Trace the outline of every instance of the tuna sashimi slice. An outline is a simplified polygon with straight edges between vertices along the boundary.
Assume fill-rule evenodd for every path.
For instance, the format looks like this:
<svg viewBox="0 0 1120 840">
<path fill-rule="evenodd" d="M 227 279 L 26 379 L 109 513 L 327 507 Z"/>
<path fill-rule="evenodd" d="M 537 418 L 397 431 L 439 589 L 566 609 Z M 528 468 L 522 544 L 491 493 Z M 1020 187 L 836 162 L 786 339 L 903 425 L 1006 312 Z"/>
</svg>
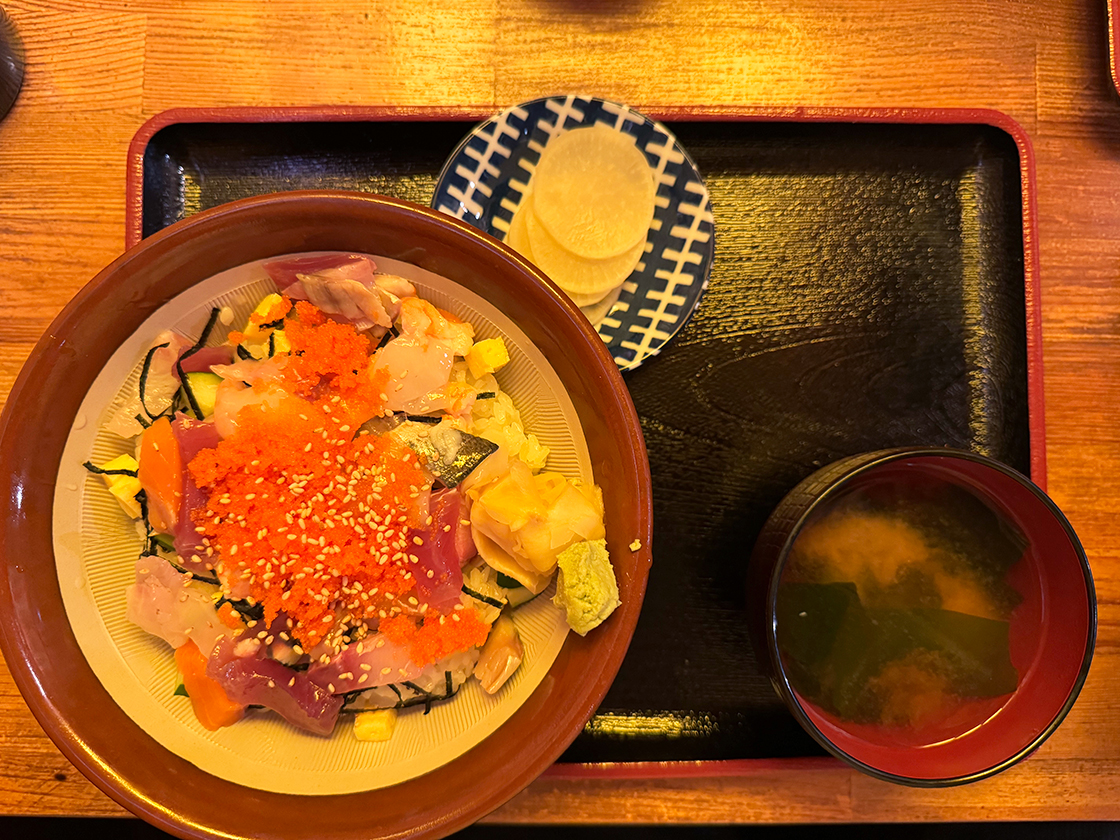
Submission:
<svg viewBox="0 0 1120 840">
<path fill-rule="evenodd" d="M 429 512 L 432 521 L 428 531 L 419 533 L 423 544 L 416 546 L 415 554 L 417 561 L 416 587 L 421 599 L 433 609 L 443 613 L 451 611 L 459 602 L 463 583 L 462 565 L 477 553 L 470 534 L 470 526 L 462 523 L 468 519 L 462 495 L 455 488 L 432 492 L 429 503 Z"/>
<path fill-rule="evenodd" d="M 343 703 L 342 696 L 334 696 L 324 687 L 311 680 L 305 672 L 298 672 L 273 659 L 263 659 L 263 646 L 252 636 L 238 640 L 223 638 L 214 648 L 207 665 L 207 674 L 220 683 L 232 702 L 266 707 L 278 713 L 294 726 L 318 734 L 329 735 L 333 730 Z"/>
</svg>

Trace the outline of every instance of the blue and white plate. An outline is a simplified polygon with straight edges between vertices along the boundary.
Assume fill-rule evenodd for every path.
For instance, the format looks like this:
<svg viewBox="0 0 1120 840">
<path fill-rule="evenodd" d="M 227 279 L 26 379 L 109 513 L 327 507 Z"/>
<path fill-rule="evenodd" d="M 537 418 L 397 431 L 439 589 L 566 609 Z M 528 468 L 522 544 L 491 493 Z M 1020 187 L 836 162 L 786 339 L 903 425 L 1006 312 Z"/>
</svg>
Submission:
<svg viewBox="0 0 1120 840">
<path fill-rule="evenodd" d="M 708 192 L 694 163 L 666 127 L 625 106 L 593 97 L 561 96 L 538 99 L 511 107 L 476 127 L 450 156 L 439 177 L 432 202 L 433 208 L 462 220 L 503 241 L 546 144 L 569 129 L 601 123 L 634 137 L 638 148 L 643 150 L 658 182 L 654 213 L 643 257 L 624 284 L 618 300 L 596 328 L 621 369 L 633 369 L 658 352 L 684 326 L 697 307 L 706 288 L 714 251 L 713 220 Z"/>
</svg>

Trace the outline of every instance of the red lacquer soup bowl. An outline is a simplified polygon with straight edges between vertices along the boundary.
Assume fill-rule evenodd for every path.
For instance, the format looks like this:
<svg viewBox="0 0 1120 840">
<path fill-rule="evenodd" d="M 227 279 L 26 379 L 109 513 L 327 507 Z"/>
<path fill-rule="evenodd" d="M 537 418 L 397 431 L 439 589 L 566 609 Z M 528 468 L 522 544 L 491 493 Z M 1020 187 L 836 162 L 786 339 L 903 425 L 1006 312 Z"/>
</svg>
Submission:
<svg viewBox="0 0 1120 840">
<path fill-rule="evenodd" d="M 826 750 L 872 776 L 913 786 L 945 786 L 978 780 L 1005 769 L 1030 754 L 1057 728 L 1072 706 L 1088 673 L 1095 637 L 1096 615 L 1094 587 L 1086 555 L 1066 518 L 1042 490 L 1011 468 L 977 454 L 943 449 L 899 449 L 845 458 L 816 472 L 791 491 L 768 520 L 749 560 L 748 595 L 753 612 L 752 640 L 776 688 L 800 723 Z"/>
</svg>

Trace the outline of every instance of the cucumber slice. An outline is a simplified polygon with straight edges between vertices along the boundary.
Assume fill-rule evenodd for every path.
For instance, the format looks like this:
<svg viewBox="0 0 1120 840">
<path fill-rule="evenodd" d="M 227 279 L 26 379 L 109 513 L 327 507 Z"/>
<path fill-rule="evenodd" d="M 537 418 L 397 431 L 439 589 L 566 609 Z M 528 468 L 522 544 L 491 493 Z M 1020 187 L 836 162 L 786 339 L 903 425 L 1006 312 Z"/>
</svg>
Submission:
<svg viewBox="0 0 1120 840">
<path fill-rule="evenodd" d="M 496 576 L 497 585 L 506 590 L 506 596 L 508 603 L 511 608 L 516 608 L 536 597 L 536 595 L 514 578 L 499 572 Z"/>
<path fill-rule="evenodd" d="M 532 600 L 537 597 L 539 593 L 535 594 L 527 588 L 520 585 L 507 591 L 508 605 L 512 608 L 516 608 Z"/>
<path fill-rule="evenodd" d="M 217 390 L 222 380 L 219 375 L 209 372 L 189 372 L 184 375 L 184 381 L 181 390 L 183 394 L 183 400 L 187 405 L 191 406 L 190 413 L 195 414 L 195 406 L 200 414 L 196 414 L 196 419 L 201 420 L 213 415 L 215 409 Z"/>
<path fill-rule="evenodd" d="M 463 569 L 464 582 L 463 591 L 478 601 L 499 608 L 506 604 L 511 608 L 515 608 L 537 597 L 532 591 L 523 586 L 515 579 L 499 572 L 489 566 L 479 557 L 469 562 Z"/>
</svg>

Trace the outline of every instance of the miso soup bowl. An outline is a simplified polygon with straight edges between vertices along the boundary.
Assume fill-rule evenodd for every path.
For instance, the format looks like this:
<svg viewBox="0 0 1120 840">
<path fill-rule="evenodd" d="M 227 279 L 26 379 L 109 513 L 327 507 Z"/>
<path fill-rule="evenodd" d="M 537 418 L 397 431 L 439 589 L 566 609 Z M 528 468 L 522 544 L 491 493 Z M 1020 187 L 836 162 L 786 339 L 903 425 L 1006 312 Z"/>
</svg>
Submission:
<svg viewBox="0 0 1120 840">
<path fill-rule="evenodd" d="M 825 750 L 871 776 L 905 785 L 931 787 L 957 785 L 986 778 L 1024 759 L 1052 734 L 1073 706 L 1089 670 L 1096 632 L 1096 600 L 1090 568 L 1084 551 L 1068 520 L 1039 487 L 1007 465 L 973 453 L 946 449 L 912 448 L 879 451 L 848 457 L 818 470 L 795 487 L 769 517 L 752 552 L 748 567 L 747 596 L 752 618 L 751 634 L 759 662 L 796 719 Z M 966 490 L 1027 539 L 1027 547 L 1003 580 L 1022 596 L 1007 623 L 1007 654 L 1019 677 L 1013 691 L 998 697 L 962 698 L 952 717 L 933 726 L 846 720 L 800 693 L 790 675 L 797 666 L 780 653 L 779 592 L 789 581 L 789 559 L 798 536 L 853 493 L 896 479 L 928 488 L 947 483 Z M 794 622 L 807 615 L 785 608 L 783 621 Z"/>
</svg>

